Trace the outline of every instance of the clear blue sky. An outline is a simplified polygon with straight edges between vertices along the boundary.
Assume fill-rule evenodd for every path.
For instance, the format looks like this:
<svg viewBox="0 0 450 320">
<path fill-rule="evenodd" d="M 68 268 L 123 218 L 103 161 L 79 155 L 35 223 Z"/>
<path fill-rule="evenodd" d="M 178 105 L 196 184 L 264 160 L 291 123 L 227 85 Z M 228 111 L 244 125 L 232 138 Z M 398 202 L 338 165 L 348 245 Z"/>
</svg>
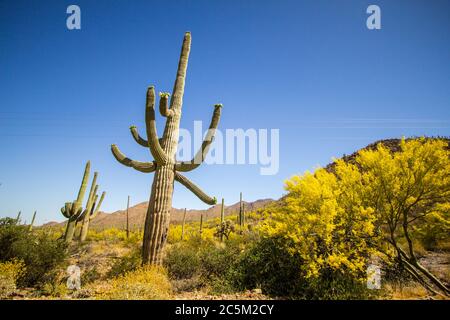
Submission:
<svg viewBox="0 0 450 320">
<path fill-rule="evenodd" d="M 44 1 L 0 0 L 0 216 L 14 215 L 21 209 L 25 219 L 30 220 L 33 210 L 38 210 L 38 223 L 64 219 L 58 209 L 76 196 L 85 161 L 91 159 L 93 169 L 100 171 L 99 186 L 108 193 L 103 208 L 106 212 L 125 208 L 127 194 L 131 195 L 133 204 L 148 200 L 153 175 L 136 172 L 117 163 L 110 153 L 110 143 L 117 143 L 123 152 L 138 160 L 149 160 L 149 152 L 132 141 L 128 128 L 132 123 L 144 128 L 145 89 L 153 83 L 158 91 L 172 91 L 183 32 L 192 31 L 192 45 L 183 110 L 182 127 L 192 130 L 194 120 L 209 121 L 213 103 L 224 103 L 220 128 L 280 128 L 280 170 L 276 176 L 260 176 L 258 165 L 209 165 L 186 174 L 209 194 L 225 198 L 228 204 L 238 201 L 240 190 L 247 201 L 268 197 L 277 198 L 283 194 L 283 181 L 290 176 L 329 162 L 332 157 L 350 153 L 378 139 L 415 135 L 450 135 L 450 1 L 419 1 L 248 1 Z M 176 185 L 173 206 L 205 209 L 204 204 L 182 186 Z M 366 9 L 370 3 L 381 6 L 382 30 L 369 31 L 366 27 Z M 81 7 L 82 30 L 70 31 L 66 28 L 66 7 L 74 3 Z M 159 131 L 162 131 L 163 118 L 159 116 Z"/>
</svg>

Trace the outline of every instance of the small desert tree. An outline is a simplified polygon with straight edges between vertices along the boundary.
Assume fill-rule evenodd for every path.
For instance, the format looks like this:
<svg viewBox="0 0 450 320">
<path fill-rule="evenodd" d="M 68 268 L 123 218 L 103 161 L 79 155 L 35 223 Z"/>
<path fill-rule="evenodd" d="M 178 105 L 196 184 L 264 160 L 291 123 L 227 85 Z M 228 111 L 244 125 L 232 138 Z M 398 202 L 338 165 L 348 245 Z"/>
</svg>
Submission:
<svg viewBox="0 0 450 320">
<path fill-rule="evenodd" d="M 448 213 L 450 209 L 450 154 L 447 141 L 436 139 L 423 139 L 402 140 L 400 144 L 401 151 L 393 153 L 381 144 L 374 150 L 362 150 L 355 161 L 360 168 L 365 191 L 363 196 L 374 210 L 375 214 L 384 227 L 384 238 L 394 250 L 396 258 L 401 265 L 418 281 L 433 292 L 431 284 L 438 288 L 446 294 L 450 293 L 449 289 L 428 270 L 421 265 L 418 260 L 413 238 L 413 227 L 421 227 L 425 222 L 428 226 L 437 222 L 448 225 L 450 223 Z"/>
<path fill-rule="evenodd" d="M 450 224 L 448 213 L 450 209 L 450 152 L 446 141 L 435 139 L 412 139 L 407 141 L 403 139 L 400 144 L 400 152 L 392 152 L 381 144 L 374 150 L 366 150 L 360 151 L 354 164 L 340 160 L 336 161 L 333 173 L 320 168 L 313 174 L 307 173 L 302 176 L 295 176 L 286 182 L 286 188 L 289 192 L 280 208 L 271 213 L 271 217 L 262 226 L 263 236 L 275 239 L 290 254 L 299 258 L 302 262 L 299 268 L 305 279 L 316 278 L 335 270 L 360 280 L 364 278 L 364 271 L 374 254 L 386 258 L 388 262 L 396 261 L 415 279 L 429 290 L 436 293 L 436 289 L 448 295 L 450 290 L 435 276 L 419 263 L 413 237 L 413 228 L 433 227 L 429 223 L 440 223 L 437 227 L 441 230 Z"/>
</svg>

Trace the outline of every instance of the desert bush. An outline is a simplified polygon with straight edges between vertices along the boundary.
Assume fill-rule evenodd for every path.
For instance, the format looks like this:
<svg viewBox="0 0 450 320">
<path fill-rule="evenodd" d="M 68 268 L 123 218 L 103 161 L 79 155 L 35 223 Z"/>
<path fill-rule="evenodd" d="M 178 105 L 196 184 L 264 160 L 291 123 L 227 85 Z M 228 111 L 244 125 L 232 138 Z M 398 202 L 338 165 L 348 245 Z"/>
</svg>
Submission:
<svg viewBox="0 0 450 320">
<path fill-rule="evenodd" d="M 328 267 L 323 267 L 318 275 L 314 277 L 308 277 L 302 271 L 302 267 L 306 262 L 299 253 L 292 253 L 290 248 L 293 244 L 287 242 L 285 238 L 267 237 L 263 237 L 246 250 L 236 267 L 234 275 L 235 283 L 234 287 L 240 290 L 257 288 L 261 288 L 264 294 L 272 296 L 294 299 L 361 299 L 370 298 L 373 294 L 365 287 L 365 283 L 358 278 L 353 276 L 351 272 L 347 272 Z"/>
<path fill-rule="evenodd" d="M 98 270 L 96 266 L 94 266 L 90 268 L 81 273 L 81 284 L 87 284 L 95 281 L 101 278 L 102 276 L 102 275 Z"/>
<path fill-rule="evenodd" d="M 124 256 L 119 258 L 112 266 L 107 275 L 107 277 L 115 277 L 126 274 L 128 272 L 136 270 L 140 266 L 142 261 L 141 254 L 141 248 L 136 247 L 128 254 Z"/>
<path fill-rule="evenodd" d="M 173 279 L 188 279 L 193 277 L 199 273 L 200 265 L 200 260 L 198 254 L 198 248 L 192 246 L 191 242 L 180 242 L 175 244 L 168 248 L 167 253 L 164 260 L 164 264 L 168 271 L 169 277 Z"/>
<path fill-rule="evenodd" d="M 23 262 L 26 268 L 25 272 L 18 280 L 18 286 L 32 286 L 45 283 L 53 280 L 58 272 L 58 268 L 63 264 L 67 255 L 66 245 L 63 241 L 55 240 L 55 236 L 51 231 L 43 229 L 30 232 L 26 226 L 12 224 L 8 220 L 0 219 L 0 262 L 5 262 L 13 259 L 17 259 Z"/>
<path fill-rule="evenodd" d="M 170 298 L 171 290 L 171 285 L 166 272 L 162 267 L 154 266 L 145 266 L 129 272 L 124 275 L 111 279 L 104 287 L 98 288 L 95 297 L 100 299 L 115 300 L 145 300 L 166 299 Z"/>
<path fill-rule="evenodd" d="M 19 278 L 23 275 L 26 269 L 22 261 L 14 260 L 9 261 L 0 263 L 0 299 L 4 299 L 7 298 L 14 293 L 17 288 L 17 282 Z"/>
<path fill-rule="evenodd" d="M 230 237 L 230 239 L 223 242 L 216 241 L 214 238 L 207 240 L 196 237 L 184 242 L 180 242 L 173 245 L 169 248 L 165 258 L 164 263 L 171 279 L 177 280 L 177 283 L 186 283 L 189 288 L 200 287 L 207 288 L 211 294 L 217 294 L 235 292 L 239 290 L 238 284 L 243 281 L 239 281 L 241 269 L 238 266 L 245 247 L 244 243 L 248 240 L 246 237 Z M 183 282 L 179 280 L 191 280 Z"/>
<path fill-rule="evenodd" d="M 66 296 L 68 293 L 68 289 L 66 283 L 59 281 L 55 280 L 57 281 L 44 283 L 41 287 L 40 294 L 43 295 L 55 298 L 60 298 Z"/>
</svg>

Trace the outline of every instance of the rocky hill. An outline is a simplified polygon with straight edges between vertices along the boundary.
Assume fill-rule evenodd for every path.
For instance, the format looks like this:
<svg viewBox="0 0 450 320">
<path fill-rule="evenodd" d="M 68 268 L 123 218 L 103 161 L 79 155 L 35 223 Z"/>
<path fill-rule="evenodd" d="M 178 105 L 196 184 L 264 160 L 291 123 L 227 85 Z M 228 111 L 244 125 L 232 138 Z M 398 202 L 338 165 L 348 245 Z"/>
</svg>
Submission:
<svg viewBox="0 0 450 320">
<path fill-rule="evenodd" d="M 387 139 L 383 140 L 379 140 L 375 142 L 370 144 L 363 148 L 355 152 L 350 155 L 343 155 L 342 159 L 347 162 L 354 164 L 356 163 L 356 157 L 361 150 L 376 150 L 379 144 L 382 144 L 392 152 L 397 152 L 401 151 L 400 146 L 401 139 Z M 447 141 L 448 145 L 448 149 L 450 149 L 450 138 L 446 137 L 426 137 L 426 139 L 441 139 Z M 334 172 L 335 162 L 332 162 L 325 167 L 326 170 L 330 172 Z M 417 139 L 415 138 L 407 138 L 406 141 L 413 139 Z"/>
</svg>

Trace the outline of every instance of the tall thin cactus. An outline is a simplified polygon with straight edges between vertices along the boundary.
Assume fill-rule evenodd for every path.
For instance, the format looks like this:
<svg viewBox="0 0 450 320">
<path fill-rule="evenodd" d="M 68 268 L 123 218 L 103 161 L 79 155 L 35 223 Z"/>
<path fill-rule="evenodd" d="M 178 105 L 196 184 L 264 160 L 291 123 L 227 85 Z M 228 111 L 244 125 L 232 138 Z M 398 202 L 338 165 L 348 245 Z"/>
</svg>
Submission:
<svg viewBox="0 0 450 320">
<path fill-rule="evenodd" d="M 225 225 L 224 224 L 225 221 L 224 216 L 225 218 L 224 211 L 224 198 L 222 198 L 221 207 L 221 220 L 220 227 L 223 228 L 224 228 Z M 224 232 L 221 232 L 220 235 L 220 241 L 223 241 Z"/>
<path fill-rule="evenodd" d="M 61 208 L 61 213 L 68 219 L 65 232 L 64 238 L 66 242 L 71 242 L 73 238 L 75 230 L 75 226 L 78 219 L 82 214 L 83 212 L 82 204 L 84 196 L 87 186 L 89 177 L 90 165 L 90 160 L 86 164 L 81 185 L 76 199 L 72 202 L 66 202 L 64 207 Z"/>
<path fill-rule="evenodd" d="M 35 220 L 35 219 L 37 212 L 38 211 L 34 211 L 34 214 L 33 214 L 31 222 L 29 226 L 29 231 L 32 231 Z"/>
<path fill-rule="evenodd" d="M 238 221 L 241 233 L 243 232 L 245 225 L 245 204 L 242 199 L 242 192 L 240 192 L 239 210 Z"/>
<path fill-rule="evenodd" d="M 130 200 L 130 196 L 128 196 L 127 201 L 126 219 L 126 237 L 128 240 L 129 236 L 129 208 Z"/>
<path fill-rule="evenodd" d="M 20 223 L 21 211 L 19 211 L 15 221 L 15 224 L 18 225 Z"/>
<path fill-rule="evenodd" d="M 185 223 L 187 210 L 185 207 L 184 211 L 182 223 L 181 237 L 181 241 L 185 240 L 184 239 L 185 225 Z"/>
<path fill-rule="evenodd" d="M 157 134 L 155 116 L 155 90 L 153 86 L 149 87 L 147 91 L 145 119 L 147 139 L 141 138 L 135 126 L 130 127 L 131 133 L 138 144 L 149 149 L 154 160 L 149 162 L 142 162 L 133 160 L 127 157 L 114 144 L 110 147 L 114 156 L 121 164 L 145 173 L 155 172 L 144 228 L 142 255 L 143 264 L 162 264 L 162 252 L 167 240 L 173 192 L 174 181 L 179 182 L 191 191 L 204 202 L 211 205 L 216 204 L 216 199 L 207 195 L 196 185 L 179 172 L 188 172 L 197 168 L 204 160 L 214 137 L 215 131 L 218 125 L 221 113 L 222 105 L 216 103 L 209 129 L 200 149 L 191 161 L 185 162 L 180 162 L 175 159 L 179 136 L 179 129 L 184 91 L 186 73 L 191 43 L 191 35 L 188 31 L 184 37 L 178 67 L 177 74 L 170 102 L 168 93 L 160 93 L 159 110 L 162 116 L 167 118 L 163 135 L 160 140 Z"/>
<path fill-rule="evenodd" d="M 200 238 L 202 237 L 203 231 L 203 214 L 201 214 L 200 219 L 200 229 L 199 227 Z"/>
</svg>

